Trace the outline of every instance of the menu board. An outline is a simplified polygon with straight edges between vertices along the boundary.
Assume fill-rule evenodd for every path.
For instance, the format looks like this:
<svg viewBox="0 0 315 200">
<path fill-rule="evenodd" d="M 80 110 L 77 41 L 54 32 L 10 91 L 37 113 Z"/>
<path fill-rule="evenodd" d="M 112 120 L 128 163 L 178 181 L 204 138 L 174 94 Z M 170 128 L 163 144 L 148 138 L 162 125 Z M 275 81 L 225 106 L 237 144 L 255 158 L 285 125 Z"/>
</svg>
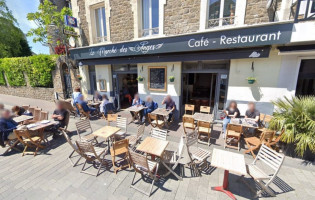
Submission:
<svg viewBox="0 0 315 200">
<path fill-rule="evenodd" d="M 160 91 L 166 91 L 166 67 L 149 67 L 148 70 L 148 77 L 149 75 L 148 84 L 149 90 Z"/>
</svg>

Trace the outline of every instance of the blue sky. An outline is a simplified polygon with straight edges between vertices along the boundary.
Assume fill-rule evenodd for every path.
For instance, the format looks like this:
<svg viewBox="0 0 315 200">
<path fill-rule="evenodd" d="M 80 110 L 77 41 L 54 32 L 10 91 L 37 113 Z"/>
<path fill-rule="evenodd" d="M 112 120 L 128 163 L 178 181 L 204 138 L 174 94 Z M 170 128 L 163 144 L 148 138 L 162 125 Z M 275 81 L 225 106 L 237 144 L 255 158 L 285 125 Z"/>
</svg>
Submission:
<svg viewBox="0 0 315 200">
<path fill-rule="evenodd" d="M 26 17 L 28 13 L 37 11 L 38 6 L 39 4 L 39 0 L 6 0 L 7 5 L 12 12 L 14 16 L 17 20 L 22 31 L 26 34 L 31 28 L 35 28 L 36 26 L 34 22 L 28 21 Z M 37 54 L 49 54 L 49 48 L 44 46 L 39 43 L 33 43 L 32 38 L 28 37 L 27 38 L 29 44 L 32 48 L 32 51 L 36 53 Z"/>
</svg>

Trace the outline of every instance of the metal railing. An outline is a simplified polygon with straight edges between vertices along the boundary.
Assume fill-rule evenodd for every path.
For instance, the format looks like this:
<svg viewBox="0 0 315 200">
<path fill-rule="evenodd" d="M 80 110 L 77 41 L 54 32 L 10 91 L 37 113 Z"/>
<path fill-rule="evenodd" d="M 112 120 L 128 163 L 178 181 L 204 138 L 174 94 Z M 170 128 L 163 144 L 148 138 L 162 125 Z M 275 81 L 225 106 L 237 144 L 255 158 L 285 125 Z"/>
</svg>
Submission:
<svg viewBox="0 0 315 200">
<path fill-rule="evenodd" d="M 220 26 L 233 25 L 235 24 L 235 20 L 236 16 L 231 16 L 227 17 L 213 19 L 209 19 L 208 22 L 208 28 L 212 28 Z"/>
<path fill-rule="evenodd" d="M 153 35 L 159 34 L 159 27 L 155 27 L 155 28 L 148 29 L 144 29 L 140 30 L 140 34 L 139 32 L 140 37 L 143 37 Z"/>
<path fill-rule="evenodd" d="M 294 18 L 294 22 L 297 23 L 300 21 L 302 21 L 315 20 L 315 1 L 311 0 L 298 0 L 292 4 L 291 7 L 291 16 L 295 17 Z"/>
</svg>

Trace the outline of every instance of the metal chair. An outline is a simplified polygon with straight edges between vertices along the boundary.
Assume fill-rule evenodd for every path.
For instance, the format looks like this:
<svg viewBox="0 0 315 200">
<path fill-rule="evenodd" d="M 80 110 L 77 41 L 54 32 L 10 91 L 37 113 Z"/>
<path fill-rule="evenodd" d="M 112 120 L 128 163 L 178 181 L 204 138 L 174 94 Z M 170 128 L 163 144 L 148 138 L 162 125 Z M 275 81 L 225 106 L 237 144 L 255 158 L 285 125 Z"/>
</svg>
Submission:
<svg viewBox="0 0 315 200">
<path fill-rule="evenodd" d="M 151 132 L 151 137 L 159 139 L 166 141 L 167 137 L 167 132 L 166 130 L 162 130 L 157 128 L 153 128 Z"/>
<path fill-rule="evenodd" d="M 85 119 L 85 120 L 80 121 L 76 123 L 76 125 L 77 133 L 80 139 L 82 139 L 86 140 L 90 142 L 94 142 L 93 141 L 97 144 L 98 144 L 97 137 L 92 134 L 93 132 L 93 130 L 91 126 L 90 121 L 89 119 Z M 87 134 L 81 135 L 82 132 L 87 132 Z"/>
<path fill-rule="evenodd" d="M 86 159 L 86 160 L 82 168 L 81 173 L 84 173 L 95 176 L 98 176 L 102 166 L 106 167 L 105 156 L 108 150 L 106 146 L 106 148 L 95 147 L 89 142 L 81 140 L 82 141 L 76 141 L 77 146 L 82 157 Z M 92 164 L 93 165 L 99 165 L 98 170 L 96 174 L 91 173 L 86 171 L 85 166 L 88 162 Z"/>
<path fill-rule="evenodd" d="M 131 183 L 131 187 L 148 196 L 151 196 L 151 193 L 153 188 L 154 182 L 158 179 L 156 178 L 159 165 L 159 163 L 146 159 L 148 158 L 144 155 L 142 155 L 131 150 L 129 152 L 132 165 L 135 171 L 135 173 Z M 148 178 L 152 180 L 149 192 L 147 192 L 135 186 L 135 184 L 139 181 L 134 182 L 135 178 L 137 173 L 141 174 L 141 178 L 147 177 L 145 178 L 147 178 L 146 182 L 148 182 Z"/>
<path fill-rule="evenodd" d="M 138 128 L 137 133 L 136 135 L 132 135 L 125 138 L 128 139 L 129 143 L 129 144 L 131 147 L 132 148 L 136 146 L 140 141 L 144 133 L 145 128 L 145 124 L 143 124 Z"/>
</svg>

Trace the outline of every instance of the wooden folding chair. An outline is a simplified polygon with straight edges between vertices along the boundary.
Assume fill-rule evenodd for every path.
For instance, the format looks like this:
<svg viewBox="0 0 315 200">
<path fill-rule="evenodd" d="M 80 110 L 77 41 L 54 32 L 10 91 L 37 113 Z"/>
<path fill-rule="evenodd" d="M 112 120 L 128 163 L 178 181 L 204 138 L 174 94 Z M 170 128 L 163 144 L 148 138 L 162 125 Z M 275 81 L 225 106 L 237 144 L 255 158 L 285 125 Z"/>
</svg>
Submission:
<svg viewBox="0 0 315 200">
<path fill-rule="evenodd" d="M 42 109 L 40 108 L 35 108 L 33 115 L 34 117 L 33 116 L 33 121 L 37 121 L 35 122 L 40 121 L 40 117 Z"/>
<path fill-rule="evenodd" d="M 39 121 L 45 120 L 49 120 L 48 119 L 49 112 L 43 111 L 41 111 Z"/>
<path fill-rule="evenodd" d="M 278 153 L 279 149 L 278 144 L 281 138 L 285 131 L 286 130 L 282 129 L 280 134 L 276 137 L 273 137 L 271 141 L 268 143 L 266 143 L 267 146 L 272 149 L 277 151 Z"/>
<path fill-rule="evenodd" d="M 16 136 L 20 143 L 24 145 L 24 149 L 22 155 L 23 157 L 25 154 L 27 149 L 30 148 L 36 148 L 34 152 L 33 153 L 35 157 L 37 153 L 40 148 L 42 149 L 46 148 L 40 144 L 44 141 L 44 138 L 39 136 L 31 136 L 29 132 L 29 130 L 25 129 L 27 130 L 14 130 L 14 132 Z"/>
<path fill-rule="evenodd" d="M 35 113 L 35 109 L 38 107 L 29 107 L 28 110 L 31 114 L 32 112 L 33 117 Z"/>
<path fill-rule="evenodd" d="M 183 117 L 183 126 L 185 134 L 187 135 L 188 133 L 187 129 L 194 131 L 195 131 L 196 127 L 194 119 L 192 117 L 184 116 Z"/>
<path fill-rule="evenodd" d="M 140 141 L 144 133 L 145 128 L 145 124 L 143 124 L 138 128 L 137 133 L 136 135 L 132 135 L 125 138 L 128 139 L 130 147 L 132 148 L 136 146 Z"/>
<path fill-rule="evenodd" d="M 210 114 L 211 108 L 208 106 L 200 106 L 200 113 Z"/>
<path fill-rule="evenodd" d="M 192 117 L 194 115 L 195 107 L 194 105 L 190 104 L 185 104 L 185 112 L 183 116 L 184 117 Z"/>
<path fill-rule="evenodd" d="M 153 187 L 154 184 L 157 179 L 158 178 L 156 178 L 159 165 L 159 163 L 152 161 L 147 159 L 147 157 L 138 153 L 134 152 L 131 150 L 129 151 L 130 159 L 130 160 L 135 171 L 135 173 L 131 183 L 131 187 L 148 196 L 151 196 L 151 194 Z M 135 178 L 137 173 L 141 174 L 141 178 L 143 178 L 147 183 L 149 178 L 150 179 L 152 180 L 149 192 L 147 192 L 135 186 L 135 184 L 139 181 L 134 182 Z M 146 176 L 146 180 L 145 178 Z"/>
<path fill-rule="evenodd" d="M 265 115 L 263 123 L 263 126 L 266 128 L 270 127 L 269 126 L 270 121 L 274 118 L 273 117 L 272 115 Z"/>
<path fill-rule="evenodd" d="M 62 133 L 70 146 L 71 146 L 73 150 L 71 154 L 68 157 L 68 159 L 74 168 L 76 166 L 82 157 L 82 155 L 81 155 L 79 150 L 76 144 L 77 143 L 72 143 L 72 142 L 68 135 L 65 131 L 62 131 Z M 71 159 L 74 153 L 77 153 L 79 155 L 79 159 L 74 163 L 73 163 L 72 159 Z"/>
<path fill-rule="evenodd" d="M 198 135 L 196 131 L 189 133 L 186 136 L 186 145 L 189 157 L 191 162 L 189 164 L 190 167 L 195 173 L 196 174 L 200 176 L 199 168 L 200 168 L 208 167 L 209 163 L 208 165 L 207 159 L 211 154 L 210 152 L 201 148 L 200 148 L 197 146 L 195 150 L 192 150 L 192 146 L 193 146 L 198 143 Z"/>
<path fill-rule="evenodd" d="M 9 140 L 5 141 L 5 145 L 8 145 L 9 146 L 6 150 L 2 155 L 6 154 L 7 153 L 11 150 L 13 149 L 17 151 L 22 152 L 17 148 L 16 147 L 18 143 L 19 145 L 20 141 L 17 139 L 12 139 L 14 140 Z"/>
<path fill-rule="evenodd" d="M 226 133 L 224 144 L 224 148 L 228 147 L 229 148 L 233 148 L 238 150 L 239 152 L 240 150 L 240 142 L 242 131 L 242 126 L 240 125 L 232 124 L 228 124 L 227 128 Z"/>
<path fill-rule="evenodd" d="M 96 142 L 94 143 L 98 144 L 97 137 L 92 134 L 93 132 L 93 130 L 91 126 L 90 121 L 89 119 L 86 119 L 78 122 L 76 122 L 76 125 L 77 133 L 80 139 L 86 140 L 90 142 Z M 82 135 L 80 134 L 83 132 L 87 132 L 86 134 Z"/>
<path fill-rule="evenodd" d="M 116 138 L 120 139 L 125 138 L 127 131 L 127 118 L 119 117 L 117 117 L 116 126 L 116 127 L 120 128 L 120 132 L 119 130 L 115 135 Z"/>
<path fill-rule="evenodd" d="M 82 104 L 76 103 L 76 105 L 79 111 L 80 115 L 80 119 L 89 119 L 90 118 L 90 114 L 84 111 L 81 105 Z"/>
<path fill-rule="evenodd" d="M 198 140 L 199 143 L 208 144 L 210 146 L 211 130 L 211 124 L 210 122 L 198 121 L 197 124 Z M 204 138 L 206 138 L 207 142 L 203 142 Z"/>
<path fill-rule="evenodd" d="M 257 193 L 255 197 L 256 198 L 264 191 L 265 191 L 270 195 L 274 197 L 275 197 L 275 195 L 273 191 L 269 188 L 269 186 L 277 175 L 284 161 L 285 156 L 282 154 L 280 154 L 273 150 L 267 147 L 266 145 L 262 144 L 258 153 L 255 159 L 251 164 L 247 165 L 248 174 L 250 175 L 261 188 Z M 248 187 L 252 188 L 251 187 L 244 181 Z M 257 165 L 259 161 L 260 165 Z"/>
<path fill-rule="evenodd" d="M 74 116 L 75 119 L 77 112 L 77 111 L 75 107 L 70 103 L 72 102 L 61 100 L 59 100 L 57 101 L 62 103 L 62 107 L 68 111 L 70 113 L 68 114 Z"/>
<path fill-rule="evenodd" d="M 106 148 L 95 147 L 89 142 L 81 140 L 82 141 L 76 141 L 77 146 L 79 150 L 80 154 L 86 160 L 82 168 L 81 173 L 84 173 L 95 176 L 97 177 L 102 167 L 102 166 L 106 167 L 105 156 L 108 150 L 107 146 Z M 99 165 L 98 170 L 96 174 L 91 173 L 86 171 L 89 167 L 85 169 L 85 165 L 88 163 L 91 163 L 93 167 L 94 166 L 98 164 Z"/>
<path fill-rule="evenodd" d="M 111 154 L 114 171 L 115 175 L 117 172 L 117 171 L 122 169 L 126 167 L 132 167 L 130 166 L 129 155 L 129 149 L 128 151 L 129 144 L 128 139 L 124 139 L 122 140 L 113 142 L 113 146 L 111 147 L 110 152 Z M 122 160 L 126 160 L 127 162 L 128 163 L 124 165 L 120 165 L 118 168 L 115 163 L 116 161 L 116 156 L 120 156 L 118 155 L 122 155 L 124 156 Z"/>
<path fill-rule="evenodd" d="M 67 134 L 69 132 L 68 129 L 70 117 L 70 115 L 69 111 L 67 111 L 64 117 L 65 117 L 65 126 L 64 127 L 60 127 L 59 130 L 65 131 Z"/>
<path fill-rule="evenodd" d="M 159 139 L 166 141 L 167 137 L 167 131 L 165 130 L 160 129 L 156 128 L 153 128 L 151 132 L 151 137 Z"/>
<path fill-rule="evenodd" d="M 158 116 L 158 115 L 153 114 L 149 113 L 148 116 L 149 122 L 153 128 L 159 127 L 158 128 L 162 129 L 165 124 L 165 122 L 164 121 L 159 119 Z"/>
<path fill-rule="evenodd" d="M 262 144 L 266 144 L 268 147 L 269 143 L 268 145 L 269 142 L 270 144 L 275 134 L 275 131 L 271 130 L 265 129 L 263 133 L 261 134 L 260 138 L 255 137 L 251 137 L 247 138 L 244 139 L 247 145 L 248 149 L 248 150 L 245 151 L 244 154 L 251 152 L 252 156 L 255 158 L 256 156 L 254 152 L 255 151 L 259 149 Z"/>
<path fill-rule="evenodd" d="M 108 114 L 107 117 L 107 125 L 110 125 L 108 126 L 113 125 L 110 123 L 116 123 L 117 121 L 118 115 L 116 114 Z"/>
</svg>

